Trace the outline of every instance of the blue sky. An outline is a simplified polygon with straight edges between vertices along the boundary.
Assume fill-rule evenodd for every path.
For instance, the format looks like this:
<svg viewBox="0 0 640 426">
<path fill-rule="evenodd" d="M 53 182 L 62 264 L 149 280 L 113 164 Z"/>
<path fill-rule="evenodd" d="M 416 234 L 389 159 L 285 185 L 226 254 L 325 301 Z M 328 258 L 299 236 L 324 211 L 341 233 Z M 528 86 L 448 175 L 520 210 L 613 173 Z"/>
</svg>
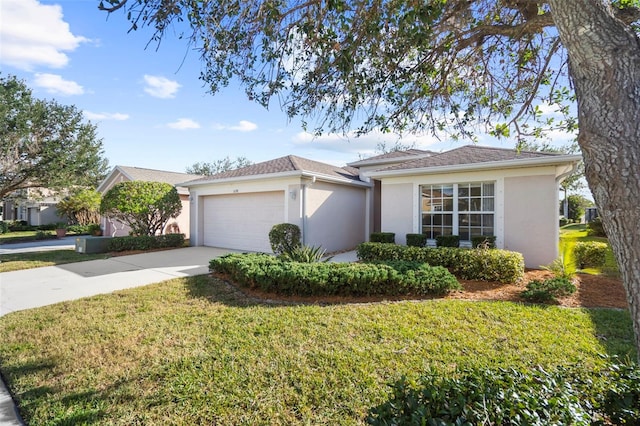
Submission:
<svg viewBox="0 0 640 426">
<path fill-rule="evenodd" d="M 404 144 L 415 143 L 416 148 L 439 151 L 459 147 L 463 142 L 440 141 L 429 135 L 409 135 L 399 140 L 397 135 L 375 133 L 357 139 L 331 134 L 316 138 L 304 132 L 298 119 L 290 120 L 277 107 L 267 110 L 248 100 L 240 87 L 232 85 L 212 97 L 198 78 L 201 70 L 198 52 L 190 50 L 186 42 L 175 37 L 166 37 L 159 46 L 148 44 L 151 34 L 148 29 L 127 33 L 129 26 L 122 12 L 110 17 L 97 9 L 98 0 L 1 0 L 0 5 L 0 67 L 3 75 L 13 74 L 26 81 L 38 98 L 56 99 L 59 103 L 76 105 L 96 125 L 111 166 L 122 165 L 179 171 L 196 162 L 243 156 L 256 163 L 290 154 L 338 165 L 342 165 L 373 154 L 378 143 L 393 145 L 398 141 Z M 513 148 L 513 141 L 495 141 L 487 137 L 480 137 L 480 144 Z M 571 136 L 557 135 L 555 140 L 559 145 L 569 140 Z"/>
</svg>

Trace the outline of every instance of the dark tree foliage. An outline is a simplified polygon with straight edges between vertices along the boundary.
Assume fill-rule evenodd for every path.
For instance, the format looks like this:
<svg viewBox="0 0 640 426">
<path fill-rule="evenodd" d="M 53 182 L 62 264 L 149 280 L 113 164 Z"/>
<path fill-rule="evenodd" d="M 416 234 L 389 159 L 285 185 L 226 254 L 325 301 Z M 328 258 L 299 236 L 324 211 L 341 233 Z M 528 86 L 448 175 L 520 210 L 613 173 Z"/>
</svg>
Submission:
<svg viewBox="0 0 640 426">
<path fill-rule="evenodd" d="M 102 141 L 98 139 L 95 125 L 84 122 L 82 113 L 74 106 L 61 105 L 55 101 L 42 100 L 34 98 L 29 88 L 14 76 L 0 77 L 0 199 L 14 191 L 27 188 L 44 187 L 55 190 L 69 188 L 75 186 L 97 186 L 106 175 L 108 164 L 103 152 Z"/>
</svg>

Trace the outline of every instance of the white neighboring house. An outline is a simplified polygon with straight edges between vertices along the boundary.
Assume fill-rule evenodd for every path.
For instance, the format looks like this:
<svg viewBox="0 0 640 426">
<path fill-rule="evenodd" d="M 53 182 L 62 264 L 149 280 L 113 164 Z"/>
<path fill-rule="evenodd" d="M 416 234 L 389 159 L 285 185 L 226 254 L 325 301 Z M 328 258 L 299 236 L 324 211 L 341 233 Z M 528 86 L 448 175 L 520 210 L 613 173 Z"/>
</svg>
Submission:
<svg viewBox="0 0 640 426">
<path fill-rule="evenodd" d="M 118 183 L 129 181 L 148 181 L 168 183 L 176 187 L 182 203 L 182 210 L 179 216 L 175 219 L 170 219 L 165 229 L 165 233 L 183 233 L 188 237 L 190 233 L 190 226 L 189 217 L 190 213 L 189 194 L 188 190 L 183 186 L 176 186 L 176 184 L 190 180 L 202 178 L 202 176 L 184 173 L 125 166 L 115 166 L 98 187 L 97 191 L 104 195 L 110 189 Z M 130 228 L 126 225 L 117 220 L 111 218 L 101 217 L 101 227 L 105 236 L 125 236 L 129 235 Z"/>
<path fill-rule="evenodd" d="M 405 244 L 407 233 L 425 233 L 432 244 L 437 235 L 460 235 L 462 246 L 470 244 L 471 237 L 477 235 L 494 235 L 498 248 L 522 252 L 528 267 L 550 264 L 558 255 L 559 185 L 565 177 L 572 173 L 581 159 L 581 155 L 566 155 L 469 145 L 440 153 L 418 150 L 394 152 L 354 162 L 345 167 L 338 167 L 291 155 L 180 184 L 189 189 L 191 215 L 190 244 L 253 251 L 271 252 L 267 234 L 273 225 L 285 222 L 300 225 L 304 244 L 324 247 L 329 252 L 351 249 L 361 242 L 367 241 L 371 232 L 382 231 L 396 233 L 396 243 Z"/>
</svg>

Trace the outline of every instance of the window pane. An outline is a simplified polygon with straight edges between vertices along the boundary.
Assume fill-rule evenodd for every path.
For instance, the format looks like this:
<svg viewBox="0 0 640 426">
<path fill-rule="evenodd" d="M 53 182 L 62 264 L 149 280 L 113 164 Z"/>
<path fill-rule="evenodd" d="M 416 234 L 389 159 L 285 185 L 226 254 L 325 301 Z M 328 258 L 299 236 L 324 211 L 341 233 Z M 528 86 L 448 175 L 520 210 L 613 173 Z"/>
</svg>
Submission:
<svg viewBox="0 0 640 426">
<path fill-rule="evenodd" d="M 442 235 L 452 235 L 452 228 L 448 227 L 443 227 L 442 230 Z"/>
<path fill-rule="evenodd" d="M 482 215 L 482 225 L 485 227 L 493 227 L 494 225 L 494 215 L 492 214 L 486 214 Z"/>
<path fill-rule="evenodd" d="M 481 217 L 481 215 L 477 214 L 471 214 L 473 215 L 469 215 L 469 219 L 471 227 L 472 226 L 482 226 Z"/>
<path fill-rule="evenodd" d="M 472 211 L 481 211 L 481 198 L 471 198 L 470 201 L 470 206 L 469 210 Z"/>
<path fill-rule="evenodd" d="M 458 210 L 461 211 L 469 211 L 469 202 L 468 198 L 460 198 L 458 201 Z"/>
<path fill-rule="evenodd" d="M 431 219 L 432 215 L 428 214 L 423 214 L 422 217 L 422 225 L 425 226 L 430 226 L 431 224 Z"/>
<path fill-rule="evenodd" d="M 483 200 L 483 206 L 482 211 L 494 211 L 494 199 L 492 198 L 486 198 L 484 199 Z"/>
<path fill-rule="evenodd" d="M 443 202 L 443 211 L 453 211 L 453 199 L 444 199 Z"/>
<path fill-rule="evenodd" d="M 494 228 L 492 227 L 484 227 L 483 230 L 482 235 L 487 236 L 494 236 Z"/>
<path fill-rule="evenodd" d="M 432 224 L 435 226 L 441 226 L 442 224 L 442 215 L 438 214 L 436 214 L 432 216 Z"/>
<path fill-rule="evenodd" d="M 467 184 L 460 184 L 458 188 L 458 196 L 461 197 L 468 197 L 469 195 L 469 189 Z"/>
<path fill-rule="evenodd" d="M 483 195 L 486 196 L 494 196 L 494 183 L 487 183 L 483 184 Z"/>
<path fill-rule="evenodd" d="M 451 227 L 453 226 L 453 215 L 451 214 L 446 214 L 442 215 L 442 221 L 443 225 Z"/>
<path fill-rule="evenodd" d="M 452 198 L 453 198 L 453 186 L 444 186 L 443 184 L 442 189 L 443 197 Z"/>
<path fill-rule="evenodd" d="M 482 195 L 481 190 L 481 184 L 470 184 L 470 195 L 476 197 L 478 197 Z"/>
<path fill-rule="evenodd" d="M 472 237 L 473 236 L 477 236 L 482 235 L 482 229 L 478 227 L 471 227 L 470 232 Z"/>
</svg>

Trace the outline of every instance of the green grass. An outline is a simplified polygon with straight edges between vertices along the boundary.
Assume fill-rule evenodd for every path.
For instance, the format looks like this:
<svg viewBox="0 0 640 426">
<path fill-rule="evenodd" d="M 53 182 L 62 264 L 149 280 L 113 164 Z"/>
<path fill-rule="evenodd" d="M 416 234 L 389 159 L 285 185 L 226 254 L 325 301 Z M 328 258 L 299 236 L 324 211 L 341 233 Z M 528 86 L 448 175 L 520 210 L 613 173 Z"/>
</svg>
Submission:
<svg viewBox="0 0 640 426">
<path fill-rule="evenodd" d="M 608 239 L 605 237 L 599 237 L 589 236 L 585 224 L 573 224 L 560 228 L 560 253 L 565 253 L 569 257 L 569 261 L 575 263 L 573 256 L 573 247 L 576 242 L 603 242 L 608 244 Z M 579 272 L 590 274 L 603 274 L 616 277 L 620 276 L 619 270 L 610 246 L 609 246 L 606 253 L 606 261 L 604 266 L 600 268 L 585 268 Z"/>
<path fill-rule="evenodd" d="M 5 272 L 49 266 L 99 259 L 104 259 L 111 256 L 108 254 L 89 254 L 77 253 L 72 250 L 51 250 L 49 251 L 31 252 L 0 255 L 0 273 Z"/>
<path fill-rule="evenodd" d="M 86 424 L 157 425 L 363 424 L 368 409 L 383 402 L 389 395 L 388 384 L 405 375 L 413 379 L 430 366 L 448 372 L 464 366 L 545 367 L 577 363 L 585 369 L 602 362 L 599 354 L 607 353 L 635 359 L 631 322 L 627 311 L 603 309 L 593 310 L 535 306 L 510 303 L 445 300 L 364 304 L 321 305 L 276 305 L 249 300 L 225 284 L 207 275 L 173 280 L 154 285 L 11 314 L 0 318 L 0 367 L 28 425 Z"/>
</svg>

